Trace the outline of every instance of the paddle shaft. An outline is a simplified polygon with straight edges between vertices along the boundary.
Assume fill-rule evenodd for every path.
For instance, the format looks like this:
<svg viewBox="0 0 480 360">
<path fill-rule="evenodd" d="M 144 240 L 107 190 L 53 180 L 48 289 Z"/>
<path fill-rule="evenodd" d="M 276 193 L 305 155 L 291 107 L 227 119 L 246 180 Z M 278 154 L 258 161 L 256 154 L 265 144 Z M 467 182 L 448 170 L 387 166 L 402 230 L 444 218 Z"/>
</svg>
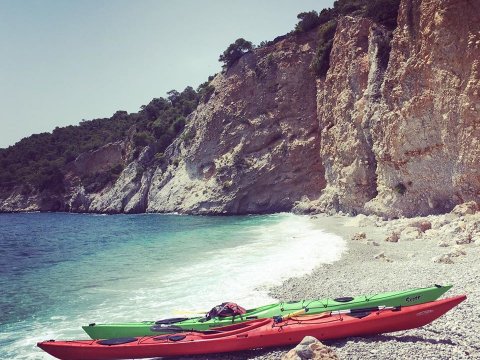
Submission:
<svg viewBox="0 0 480 360">
<path fill-rule="evenodd" d="M 396 307 L 378 306 L 376 307 L 353 309 L 338 310 L 334 311 L 321 313 L 319 317 L 325 317 L 333 315 L 348 314 L 353 314 L 357 313 L 370 312 L 384 310 L 389 310 L 400 309 L 400 306 Z M 305 314 L 308 312 L 308 308 L 304 308 L 304 309 L 297 311 L 281 317 L 274 317 L 275 322 L 281 322 L 289 319 L 296 316 L 300 316 Z"/>
</svg>

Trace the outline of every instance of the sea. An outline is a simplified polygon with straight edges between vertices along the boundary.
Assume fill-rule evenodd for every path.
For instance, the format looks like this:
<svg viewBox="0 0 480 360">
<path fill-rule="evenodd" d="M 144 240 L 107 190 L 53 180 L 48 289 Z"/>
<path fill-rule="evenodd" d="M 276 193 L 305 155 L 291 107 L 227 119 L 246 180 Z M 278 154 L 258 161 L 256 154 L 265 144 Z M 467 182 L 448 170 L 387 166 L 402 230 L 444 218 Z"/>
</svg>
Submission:
<svg viewBox="0 0 480 360">
<path fill-rule="evenodd" d="M 171 214 L 105 215 L 54 213 L 25 213 L 21 214 L 0 214 L 0 359 L 53 359 L 36 347 L 36 342 L 51 339 L 88 339 L 80 326 L 92 323 L 124 322 L 154 320 L 170 317 L 202 315 L 216 305 L 229 300 L 247 308 L 276 302 L 268 293 L 269 287 L 280 284 L 284 279 L 309 273 L 321 263 L 330 263 L 339 259 L 346 246 L 341 237 L 327 232 L 309 217 L 285 213 L 269 215 L 231 216 L 190 216 Z"/>
</svg>

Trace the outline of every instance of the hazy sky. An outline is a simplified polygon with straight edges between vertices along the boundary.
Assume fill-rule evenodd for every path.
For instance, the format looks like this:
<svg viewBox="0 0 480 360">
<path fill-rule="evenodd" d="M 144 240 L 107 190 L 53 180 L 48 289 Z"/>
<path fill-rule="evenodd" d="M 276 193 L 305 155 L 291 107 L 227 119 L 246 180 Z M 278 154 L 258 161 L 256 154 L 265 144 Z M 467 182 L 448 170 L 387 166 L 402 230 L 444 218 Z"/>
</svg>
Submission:
<svg viewBox="0 0 480 360">
<path fill-rule="evenodd" d="M 222 68 L 217 57 L 235 40 L 241 36 L 257 45 L 263 40 L 270 40 L 293 29 L 297 21 L 296 15 L 302 11 L 319 10 L 332 6 L 334 0 L 202 0 L 155 0 L 71 0 L 0 0 L 0 148 L 6 147 L 31 134 L 53 130 L 57 126 L 76 124 L 83 119 L 109 117 L 117 110 L 135 112 L 153 98 L 163 96 L 171 89 L 183 90 L 188 85 L 196 87 Z"/>
</svg>

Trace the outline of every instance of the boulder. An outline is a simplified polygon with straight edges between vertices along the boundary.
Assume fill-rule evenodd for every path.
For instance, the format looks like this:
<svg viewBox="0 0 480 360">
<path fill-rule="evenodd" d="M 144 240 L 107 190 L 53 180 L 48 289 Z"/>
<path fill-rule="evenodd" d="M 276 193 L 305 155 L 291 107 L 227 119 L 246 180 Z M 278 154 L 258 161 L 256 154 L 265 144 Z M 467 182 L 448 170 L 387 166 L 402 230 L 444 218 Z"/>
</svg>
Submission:
<svg viewBox="0 0 480 360">
<path fill-rule="evenodd" d="M 447 254 L 450 258 L 455 257 L 463 256 L 467 254 L 461 247 L 456 246 L 452 251 Z"/>
<path fill-rule="evenodd" d="M 420 221 L 416 221 L 410 224 L 410 226 L 418 228 L 423 234 L 426 231 L 431 229 L 432 228 L 432 224 L 430 221 L 426 220 L 418 220 Z"/>
<path fill-rule="evenodd" d="M 282 357 L 282 360 L 305 360 L 309 359 L 322 360 L 338 360 L 339 358 L 332 349 L 326 346 L 319 341 L 315 338 L 311 336 L 306 336 L 297 346 Z"/>
<path fill-rule="evenodd" d="M 461 216 L 468 215 L 472 215 L 476 213 L 476 212 L 480 210 L 480 208 L 479 204 L 475 201 L 470 201 L 458 205 L 450 212 L 452 213 Z"/>
<path fill-rule="evenodd" d="M 422 233 L 419 229 L 418 227 L 408 226 L 402 230 L 400 234 L 400 240 L 404 241 L 408 241 L 415 240 L 421 237 Z"/>
<path fill-rule="evenodd" d="M 433 258 L 432 261 L 435 263 L 449 264 L 453 264 L 454 263 L 452 259 L 450 254 L 444 254 Z"/>
<path fill-rule="evenodd" d="M 475 241 L 473 239 L 473 234 L 469 233 L 467 234 L 462 234 L 456 237 L 455 243 L 458 245 L 461 245 L 470 244 Z"/>
<path fill-rule="evenodd" d="M 374 254 L 374 259 L 386 261 L 384 262 L 393 262 L 393 260 L 386 256 L 384 252 L 381 252 L 379 253 L 375 255 Z"/>
<path fill-rule="evenodd" d="M 442 241 L 438 242 L 438 246 L 441 247 L 446 247 L 450 246 L 450 244 L 444 240 L 440 240 Z"/>
<path fill-rule="evenodd" d="M 393 231 L 393 232 L 384 240 L 388 242 L 392 242 L 397 243 L 398 242 L 400 238 L 400 234 L 396 231 Z"/>
<path fill-rule="evenodd" d="M 360 240 L 365 240 L 366 238 L 366 233 L 364 232 L 360 232 L 353 234 L 351 238 L 351 240 L 357 241 Z"/>
</svg>

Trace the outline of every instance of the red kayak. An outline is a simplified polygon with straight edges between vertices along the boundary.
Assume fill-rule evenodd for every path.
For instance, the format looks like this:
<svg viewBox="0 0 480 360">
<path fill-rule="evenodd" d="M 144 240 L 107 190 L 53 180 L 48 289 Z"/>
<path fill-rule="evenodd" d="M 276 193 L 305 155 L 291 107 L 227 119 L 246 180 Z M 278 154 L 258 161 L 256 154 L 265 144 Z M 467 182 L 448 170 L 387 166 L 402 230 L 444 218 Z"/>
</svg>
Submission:
<svg viewBox="0 0 480 360">
<path fill-rule="evenodd" d="M 294 317 L 281 321 L 268 318 L 246 322 L 202 332 L 188 332 L 169 335 L 100 340 L 58 341 L 52 340 L 38 343 L 39 348 L 60 359 L 70 360 L 131 359 L 229 352 L 268 347 L 297 344 L 307 335 L 313 336 L 320 340 L 338 339 L 353 336 L 364 336 L 416 328 L 430 323 L 466 299 L 464 295 L 417 305 L 399 308 L 351 310 L 349 314 L 324 314 Z"/>
</svg>

